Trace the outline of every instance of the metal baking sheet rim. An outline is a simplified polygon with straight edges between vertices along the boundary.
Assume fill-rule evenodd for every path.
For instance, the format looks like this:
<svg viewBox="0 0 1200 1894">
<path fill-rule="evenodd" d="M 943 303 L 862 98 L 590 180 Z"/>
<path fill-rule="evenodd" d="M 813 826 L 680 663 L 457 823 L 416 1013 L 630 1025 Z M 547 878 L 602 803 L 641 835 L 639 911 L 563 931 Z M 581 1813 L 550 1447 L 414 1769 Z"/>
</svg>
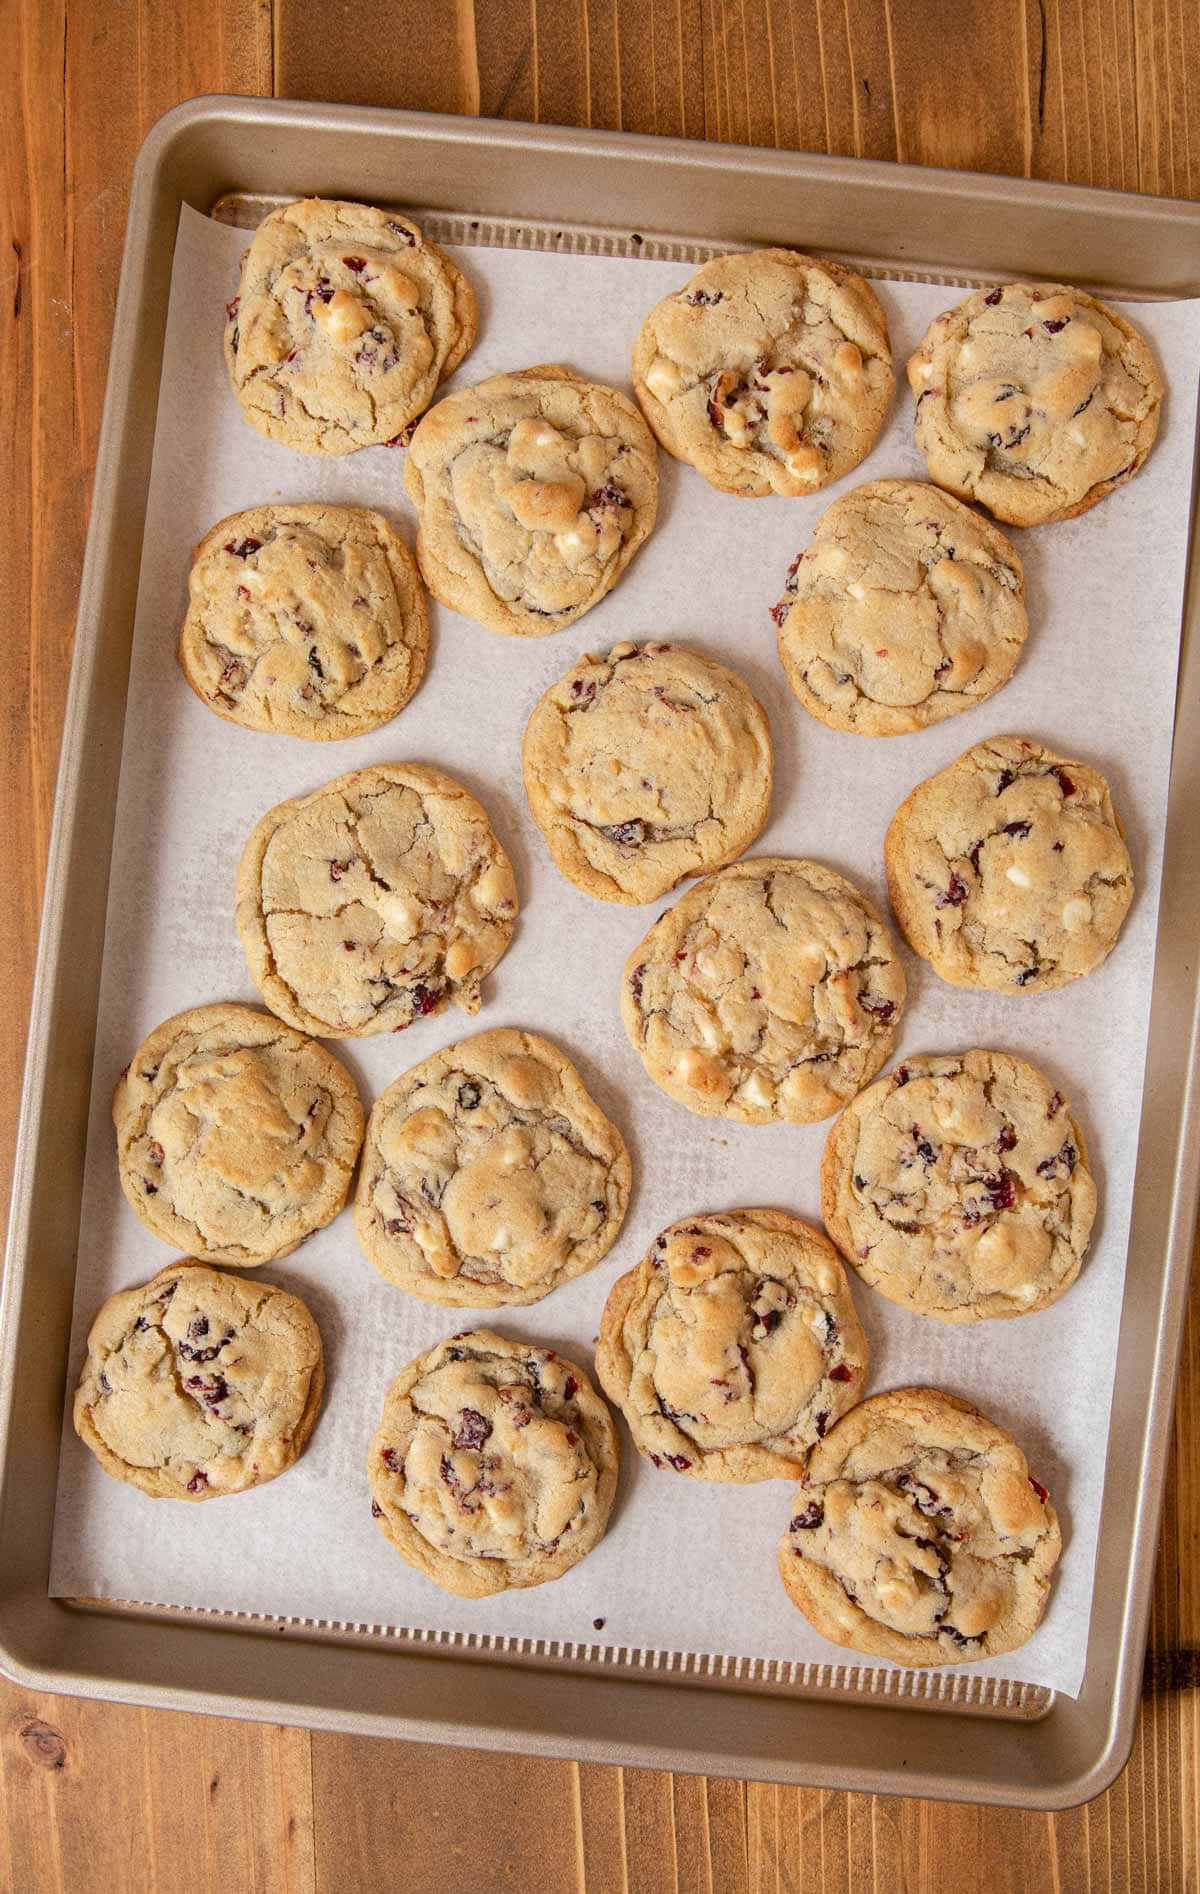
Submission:
<svg viewBox="0 0 1200 1894">
<path fill-rule="evenodd" d="M 177 107 L 150 131 L 135 170 L 82 584 L 39 945 L 0 1316 L 0 1668 L 25 1687 L 313 1727 L 821 1786 L 1047 1808 L 1069 1807 L 1104 1790 L 1124 1765 L 1134 1735 L 1200 1172 L 1200 968 L 1200 582 L 1200 537 L 1194 497 L 1187 605 L 1138 1173 L 1114 1397 L 1091 1651 L 1083 1691 L 1076 1701 L 1010 1686 L 986 1704 L 948 1686 L 860 1686 L 854 1664 L 830 1663 L 792 1680 L 659 1663 L 603 1663 L 585 1652 L 492 1650 L 384 1634 L 373 1627 L 306 1625 L 47 1597 L 46 1587 L 115 787 L 175 224 L 183 200 L 205 211 L 232 190 L 357 192 L 545 227 L 547 177 L 560 173 L 551 222 L 651 247 L 804 240 L 880 270 L 965 280 L 1011 274 L 1058 275 L 1139 295 L 1200 293 L 1200 204 L 871 162 L 360 108 L 212 97 Z M 868 240 L 853 252 L 828 238 L 840 222 Z M 597 227 L 595 202 L 615 215 Z"/>
</svg>

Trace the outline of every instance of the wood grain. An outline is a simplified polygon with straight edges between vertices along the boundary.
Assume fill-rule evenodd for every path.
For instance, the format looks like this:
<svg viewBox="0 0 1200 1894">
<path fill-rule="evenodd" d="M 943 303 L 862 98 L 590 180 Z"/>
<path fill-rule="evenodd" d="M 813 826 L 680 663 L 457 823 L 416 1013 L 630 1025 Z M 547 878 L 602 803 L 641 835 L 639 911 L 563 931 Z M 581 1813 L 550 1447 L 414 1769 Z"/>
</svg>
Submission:
<svg viewBox="0 0 1200 1894">
<path fill-rule="evenodd" d="M 318 0 L 7 0 L 0 122 L 0 492 L 0 623 L 7 683 L 0 718 L 0 831 L 10 835 L 0 929 L 0 1191 L 6 1191 L 76 596 L 132 161 L 145 129 L 176 100 L 207 90 L 259 93 L 527 118 L 982 169 L 1200 197 L 1200 9 L 1194 0 L 477 0 L 396 0 L 383 11 Z M 590 1894 L 860 1894 L 860 1890 L 1164 1891 L 1200 1888 L 1200 1319 L 1187 1326 L 1141 1723 L 1131 1765 L 1115 1787 L 1089 1807 L 1053 1818 L 397 1746 L 74 1702 L 0 1687 L 0 1888 L 26 1894 L 156 1889 L 301 1894 L 488 1894 L 502 1888 Z"/>
</svg>

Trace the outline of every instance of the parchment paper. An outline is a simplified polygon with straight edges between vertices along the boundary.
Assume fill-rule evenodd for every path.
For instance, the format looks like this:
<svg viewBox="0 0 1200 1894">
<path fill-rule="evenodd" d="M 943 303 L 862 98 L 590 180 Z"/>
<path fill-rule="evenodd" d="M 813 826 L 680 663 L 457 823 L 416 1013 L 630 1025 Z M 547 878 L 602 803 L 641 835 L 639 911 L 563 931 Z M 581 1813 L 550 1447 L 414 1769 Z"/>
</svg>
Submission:
<svg viewBox="0 0 1200 1894">
<path fill-rule="evenodd" d="M 1161 438 L 1138 479 L 1079 520 L 1014 535 L 1028 574 L 1032 635 L 1014 681 L 982 708 L 910 737 L 873 742 L 822 728 L 787 692 L 767 611 L 823 508 L 846 487 L 877 476 L 924 477 L 903 385 L 884 438 L 848 480 L 810 499 L 732 500 L 663 455 L 660 524 L 613 594 L 578 625 L 540 641 L 507 640 L 435 605 L 430 672 L 412 704 L 378 733 L 328 746 L 246 731 L 216 719 L 187 688 L 174 657 L 192 544 L 223 514 L 269 500 L 327 499 L 382 507 L 414 538 L 398 449 L 316 460 L 264 441 L 240 416 L 221 361 L 220 328 L 247 237 L 184 209 L 177 247 L 140 585 L 108 919 L 71 1362 L 73 1388 L 89 1323 L 104 1296 L 150 1277 L 173 1253 L 137 1221 L 118 1190 L 109 1104 L 117 1074 L 147 1031 L 176 1009 L 229 998 L 258 1003 L 233 926 L 235 866 L 249 828 L 266 807 L 366 763 L 410 757 L 444 766 L 481 797 L 515 863 L 524 910 L 511 951 L 488 981 L 477 1021 L 452 1011 L 396 1035 L 333 1043 L 371 1102 L 398 1072 L 468 1032 L 511 1023 L 545 1031 L 569 1051 L 634 1152 L 636 1192 L 620 1242 L 601 1265 L 528 1310 L 497 1313 L 494 1326 L 556 1345 L 588 1364 L 604 1296 L 664 1224 L 700 1209 L 771 1203 L 819 1220 L 818 1165 L 829 1125 L 759 1129 L 696 1118 L 672 1103 L 647 1079 L 618 1021 L 619 969 L 657 913 L 592 901 L 555 872 L 526 808 L 518 762 L 521 731 L 537 696 L 582 653 L 629 637 L 682 638 L 740 669 L 768 710 L 776 749 L 775 815 L 756 852 L 815 856 L 849 875 L 886 909 L 881 854 L 886 822 L 912 785 L 988 734 L 1028 733 L 1105 770 L 1128 829 L 1139 893 L 1118 947 L 1103 969 L 1059 993 L 1016 998 L 953 990 L 906 952 L 911 997 L 897 1053 L 988 1046 L 1034 1057 L 1077 1107 L 1099 1175 L 1102 1209 L 1080 1281 L 1054 1309 L 1013 1321 L 952 1328 L 904 1312 L 855 1284 L 874 1353 L 870 1390 L 926 1381 L 965 1396 L 1015 1433 L 1063 1516 L 1066 1545 L 1046 1619 L 1030 1644 L 1010 1657 L 961 1668 L 1077 1692 L 1083 1677 L 1142 1084 L 1185 562 L 1200 313 L 1196 304 L 1141 303 L 1132 312 L 1158 350 L 1170 392 Z M 371 1520 L 363 1457 L 389 1381 L 412 1356 L 471 1321 L 386 1285 L 359 1251 L 348 1212 L 265 1276 L 301 1293 L 321 1324 L 331 1369 L 324 1415 L 300 1464 L 264 1489 L 209 1505 L 156 1504 L 103 1475 L 65 1425 L 51 1591 L 304 1618 L 792 1661 L 842 1659 L 786 1601 L 774 1567 L 792 1486 L 714 1487 L 653 1471 L 624 1440 L 622 1495 L 604 1543 L 560 1582 L 482 1602 L 457 1601 L 405 1566 Z M 690 273 L 685 265 L 470 248 L 458 256 L 481 294 L 481 339 L 457 381 L 554 359 L 622 387 L 641 315 Z M 929 320 L 961 290 L 882 283 L 899 372 Z"/>
</svg>

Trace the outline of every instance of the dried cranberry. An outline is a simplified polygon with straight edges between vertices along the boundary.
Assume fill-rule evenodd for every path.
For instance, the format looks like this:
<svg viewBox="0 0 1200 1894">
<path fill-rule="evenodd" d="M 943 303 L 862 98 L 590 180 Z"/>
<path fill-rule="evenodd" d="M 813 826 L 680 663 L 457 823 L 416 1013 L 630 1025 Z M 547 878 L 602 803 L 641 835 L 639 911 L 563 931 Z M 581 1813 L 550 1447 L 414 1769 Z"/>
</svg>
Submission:
<svg viewBox="0 0 1200 1894">
<path fill-rule="evenodd" d="M 702 288 L 684 295 L 682 300 L 692 306 L 712 306 L 724 300 L 723 292 L 717 291 L 710 291 Z"/>
<path fill-rule="evenodd" d="M 667 1462 L 673 1469 L 681 1472 L 688 1469 L 692 1463 L 685 1455 L 672 1453 L 664 1456 Z"/>
<path fill-rule="evenodd" d="M 769 615 L 777 627 L 781 627 L 790 611 L 793 601 L 793 597 L 784 595 L 769 611 Z"/>
<path fill-rule="evenodd" d="M 350 861 L 334 860 L 330 862 L 330 879 L 335 882 L 339 881 L 351 866 Z"/>
<path fill-rule="evenodd" d="M 1015 1146 L 1017 1141 L 1016 1133 L 1011 1126 L 1006 1124 L 1002 1129 L 996 1141 L 997 1147 L 1000 1151 L 1005 1152 L 1012 1150 Z"/>
<path fill-rule="evenodd" d="M 914 1124 L 911 1128 L 911 1134 L 916 1144 L 917 1153 L 925 1163 L 932 1163 L 936 1161 L 937 1152 L 931 1141 L 922 1135 L 918 1126 Z"/>
<path fill-rule="evenodd" d="M 1077 1150 L 1069 1141 L 1064 1143 L 1059 1152 L 1039 1163 L 1036 1169 L 1039 1175 L 1048 1177 L 1055 1173 L 1060 1167 L 1066 1170 L 1068 1176 L 1072 1176 L 1077 1163 Z"/>
<path fill-rule="evenodd" d="M 893 1016 L 895 1009 L 894 1002 L 868 994 L 861 994 L 859 998 L 859 1003 L 863 1010 L 885 1021 Z"/>
<path fill-rule="evenodd" d="M 324 681 L 325 675 L 316 647 L 311 647 L 308 654 L 308 664 L 318 679 Z"/>
<path fill-rule="evenodd" d="M 570 1402 L 578 1392 L 578 1379 L 573 1375 L 568 1375 L 564 1384 L 563 1393 L 563 1399 Z"/>
<path fill-rule="evenodd" d="M 635 1004 L 640 1006 L 643 995 L 643 982 L 647 970 L 646 963 L 641 963 L 633 972 L 630 978 L 630 987 Z"/>
<path fill-rule="evenodd" d="M 594 490 L 589 505 L 590 510 L 616 508 L 627 509 L 631 503 L 621 489 L 610 481 Z"/>
<path fill-rule="evenodd" d="M 1015 772 L 1006 767 L 1001 772 L 997 782 L 996 795 L 1002 794 L 1016 779 Z"/>
<path fill-rule="evenodd" d="M 459 1086 L 456 1097 L 457 1106 L 460 1110 L 469 1111 L 476 1109 L 480 1103 L 482 1094 L 480 1086 L 473 1081 L 467 1081 Z"/>
<path fill-rule="evenodd" d="M 1047 1117 L 1052 1118 L 1057 1115 L 1064 1102 L 1062 1095 L 1056 1090 L 1053 1094 L 1047 1108 Z"/>
<path fill-rule="evenodd" d="M 438 1006 L 441 996 L 439 991 L 431 987 L 419 983 L 411 989 L 411 999 L 414 1016 L 424 1016 L 434 1011 Z"/>
<path fill-rule="evenodd" d="M 1075 794 L 1076 786 L 1074 782 L 1062 767 L 1056 766 L 1049 772 L 1058 780 L 1063 797 L 1068 798 Z"/>
<path fill-rule="evenodd" d="M 1029 1483 L 1039 1498 L 1044 1503 L 1047 1501 L 1049 1496 L 1047 1488 L 1033 1476 L 1029 1476 Z"/>
<path fill-rule="evenodd" d="M 1005 1168 L 998 1177 L 985 1179 L 985 1188 L 993 1208 L 998 1211 L 1012 1208 L 1016 1201 L 1016 1187 L 1019 1181 L 1015 1173 Z"/>
<path fill-rule="evenodd" d="M 410 1220 L 403 1214 L 389 1219 L 385 1219 L 384 1224 L 385 1233 L 392 1236 L 410 1232 L 412 1227 Z"/>
<path fill-rule="evenodd" d="M 231 301 L 227 302 L 226 307 L 227 320 L 231 322 L 236 318 L 240 305 L 240 297 L 235 296 Z"/>
<path fill-rule="evenodd" d="M 590 700 L 595 694 L 596 688 L 595 681 L 588 679 L 576 679 L 572 682 L 571 691 L 572 698 Z"/>
<path fill-rule="evenodd" d="M 601 832 L 612 841 L 621 846 L 633 847 L 640 846 L 645 839 L 646 832 L 645 825 L 639 820 L 632 820 L 620 824 L 603 826 Z"/>
<path fill-rule="evenodd" d="M 254 537 L 248 536 L 236 541 L 226 542 L 223 549 L 228 553 L 239 558 L 244 559 L 261 549 L 262 541 Z"/>
<path fill-rule="evenodd" d="M 956 873 L 951 873 L 948 889 L 938 891 L 935 904 L 938 909 L 962 906 L 967 900 L 969 891 L 966 884 Z"/>
<path fill-rule="evenodd" d="M 202 1470 L 197 1470 L 187 1484 L 187 1491 L 194 1494 L 209 1486 L 207 1476 Z"/>
<path fill-rule="evenodd" d="M 390 1470 L 394 1472 L 399 1470 L 400 1463 L 397 1449 L 387 1447 L 382 1450 L 381 1457 L 383 1464 Z"/>
<path fill-rule="evenodd" d="M 823 1523 L 824 1515 L 824 1509 L 820 1502 L 812 1501 L 804 1512 L 796 1515 L 790 1520 L 789 1531 L 803 1531 L 816 1529 Z"/>
<path fill-rule="evenodd" d="M 1002 292 L 1001 288 L 997 287 L 988 294 L 984 299 L 986 304 L 990 306 L 995 306 L 999 304 L 1002 296 Z"/>
<path fill-rule="evenodd" d="M 456 1448 L 471 1450 L 477 1450 L 482 1447 L 492 1432 L 492 1426 L 483 1415 L 471 1408 L 464 1408 L 460 1414 L 457 1429 L 453 1436 L 453 1443 Z"/>
<path fill-rule="evenodd" d="M 1023 839 L 1029 835 L 1031 828 L 1031 823 L 1026 820 L 1018 820 L 1005 824 L 1001 832 L 1019 839 Z"/>
<path fill-rule="evenodd" d="M 1031 966 L 1021 970 L 1013 983 L 1022 988 L 1038 977 L 1039 970 L 1038 966 Z"/>
<path fill-rule="evenodd" d="M 829 1378 L 833 1381 L 844 1383 L 851 1381 L 853 1377 L 853 1369 L 844 1362 L 831 1369 Z"/>
<path fill-rule="evenodd" d="M 1044 320 L 1042 324 L 1045 331 L 1050 334 L 1057 334 L 1065 327 L 1070 318 L 1056 319 Z"/>
<path fill-rule="evenodd" d="M 902 1086 L 909 1082 L 910 1076 L 909 1069 L 904 1064 L 898 1068 L 893 1076 L 893 1082 L 896 1087 Z"/>
<path fill-rule="evenodd" d="M 343 256 L 341 260 L 345 267 L 355 274 L 361 273 L 366 267 L 365 259 L 355 256 Z"/>
<path fill-rule="evenodd" d="M 722 409 L 716 400 L 710 398 L 707 403 L 707 412 L 710 422 L 714 429 L 720 430 L 722 426 Z"/>
<path fill-rule="evenodd" d="M 820 1411 L 815 1418 L 815 1427 L 818 1438 L 824 1438 L 830 1417 L 828 1411 Z"/>
<path fill-rule="evenodd" d="M 383 1516 L 381 1508 L 373 1498 L 371 1505 L 371 1516 L 377 1519 Z"/>
</svg>

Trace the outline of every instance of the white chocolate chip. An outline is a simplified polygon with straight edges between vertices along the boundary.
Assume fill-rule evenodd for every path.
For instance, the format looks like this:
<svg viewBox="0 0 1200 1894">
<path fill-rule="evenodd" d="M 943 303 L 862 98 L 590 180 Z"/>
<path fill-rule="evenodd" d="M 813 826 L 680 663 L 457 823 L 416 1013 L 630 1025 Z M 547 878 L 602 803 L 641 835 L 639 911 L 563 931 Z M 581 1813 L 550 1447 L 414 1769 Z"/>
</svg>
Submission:
<svg viewBox="0 0 1200 1894">
<path fill-rule="evenodd" d="M 338 289 L 327 303 L 315 301 L 312 312 L 315 320 L 333 343 L 339 345 L 353 341 L 371 326 L 371 318 L 363 303 L 347 290 Z"/>
<path fill-rule="evenodd" d="M 484 910 L 495 909 L 500 901 L 509 895 L 508 874 L 497 865 L 493 865 L 481 876 L 470 893 L 475 906 Z"/>
<path fill-rule="evenodd" d="M 659 400 L 666 401 L 677 395 L 682 385 L 683 378 L 678 366 L 665 357 L 658 356 L 651 364 L 646 374 L 646 384 L 649 389 Z"/>
<path fill-rule="evenodd" d="M 1028 889 L 1032 887 L 1032 880 L 1025 870 L 1013 863 L 1006 871 L 1006 878 L 1017 886 Z"/>
<path fill-rule="evenodd" d="M 1062 910 L 1062 923 L 1067 932 L 1074 932 L 1090 924 L 1092 917 L 1092 909 L 1090 901 L 1086 897 L 1078 896 L 1066 902 Z"/>
</svg>

